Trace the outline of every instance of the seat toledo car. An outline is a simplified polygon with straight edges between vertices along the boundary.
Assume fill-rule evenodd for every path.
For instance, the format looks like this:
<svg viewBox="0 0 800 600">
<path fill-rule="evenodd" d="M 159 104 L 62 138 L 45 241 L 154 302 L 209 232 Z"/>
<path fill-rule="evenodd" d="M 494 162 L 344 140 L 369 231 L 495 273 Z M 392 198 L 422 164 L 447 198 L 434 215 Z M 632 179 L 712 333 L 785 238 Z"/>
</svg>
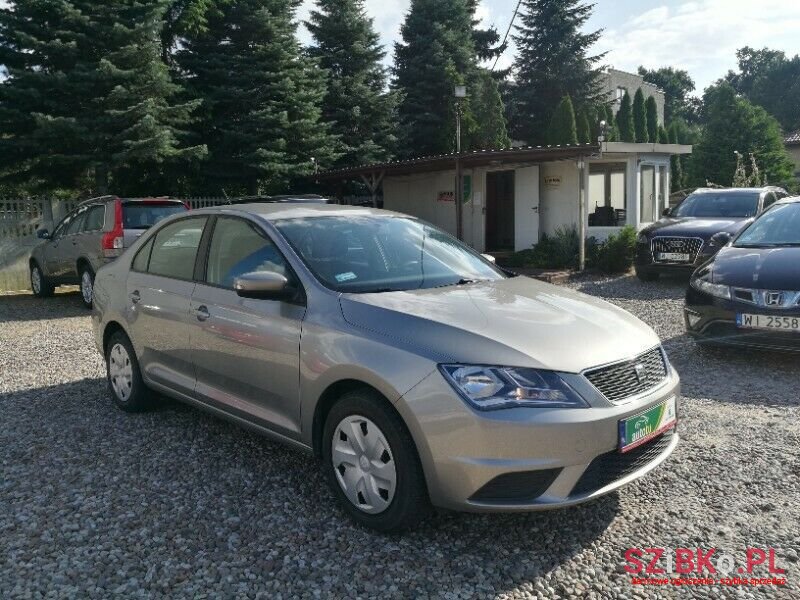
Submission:
<svg viewBox="0 0 800 600">
<path fill-rule="evenodd" d="M 691 279 L 686 299 L 685 315 L 688 333 L 701 343 L 741 345 L 786 350 L 800 350 L 800 198 L 790 198 L 777 203 L 725 247 L 710 261 L 698 270 Z"/>
<path fill-rule="evenodd" d="M 112 400 L 126 412 L 147 408 L 154 390 L 212 412 L 318 456 L 334 494 L 352 517 L 361 524 L 384 531 L 408 528 L 432 505 L 467 511 L 528 511 L 571 505 L 601 496 L 640 477 L 664 461 L 676 446 L 679 380 L 653 330 L 626 312 L 599 299 L 507 273 L 447 234 L 415 218 L 372 209 L 317 205 L 259 204 L 201 210 L 167 220 L 143 236 L 121 259 L 101 269 L 96 278 L 94 322 L 97 346 L 105 356 Z"/>
</svg>

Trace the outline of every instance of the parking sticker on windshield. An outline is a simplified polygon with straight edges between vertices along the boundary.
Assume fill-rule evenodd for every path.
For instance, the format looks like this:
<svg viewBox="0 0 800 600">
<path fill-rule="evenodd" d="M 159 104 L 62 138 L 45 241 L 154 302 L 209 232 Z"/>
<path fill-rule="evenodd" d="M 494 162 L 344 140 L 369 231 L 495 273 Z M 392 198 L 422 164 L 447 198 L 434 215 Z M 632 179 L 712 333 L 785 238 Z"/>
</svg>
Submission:
<svg viewBox="0 0 800 600">
<path fill-rule="evenodd" d="M 351 271 L 346 273 L 339 274 L 335 276 L 337 282 L 341 283 L 357 279 L 357 275 Z"/>
</svg>

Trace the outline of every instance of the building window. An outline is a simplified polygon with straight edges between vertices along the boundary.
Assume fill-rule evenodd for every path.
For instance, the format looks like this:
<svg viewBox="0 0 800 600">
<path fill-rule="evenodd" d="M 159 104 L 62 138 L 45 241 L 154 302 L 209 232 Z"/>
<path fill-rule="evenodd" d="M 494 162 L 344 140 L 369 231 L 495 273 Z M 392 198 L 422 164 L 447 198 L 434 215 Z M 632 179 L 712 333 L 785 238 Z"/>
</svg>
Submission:
<svg viewBox="0 0 800 600">
<path fill-rule="evenodd" d="M 615 91 L 615 100 L 618 104 L 621 103 L 622 99 L 627 92 L 627 88 L 620 86 L 618 86 Z"/>
<path fill-rule="evenodd" d="M 589 227 L 609 227 L 624 226 L 627 222 L 626 167 L 626 163 L 601 163 L 590 165 L 589 182 Z"/>
</svg>

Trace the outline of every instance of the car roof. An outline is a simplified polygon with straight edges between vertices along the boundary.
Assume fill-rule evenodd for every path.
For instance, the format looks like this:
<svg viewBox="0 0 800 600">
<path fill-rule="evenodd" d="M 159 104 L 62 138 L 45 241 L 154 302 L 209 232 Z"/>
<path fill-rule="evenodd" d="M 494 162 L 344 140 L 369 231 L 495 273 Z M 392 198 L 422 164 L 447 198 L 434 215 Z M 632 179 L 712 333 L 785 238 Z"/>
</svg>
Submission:
<svg viewBox="0 0 800 600">
<path fill-rule="evenodd" d="M 692 193 L 751 193 L 758 192 L 760 193 L 768 191 L 777 191 L 786 192 L 783 188 L 776 186 L 767 186 L 763 187 L 733 188 L 699 188 Z"/>
<path fill-rule="evenodd" d="M 397 217 L 414 218 L 404 214 L 375 208 L 325 204 L 293 203 L 256 203 L 254 204 L 226 205 L 193 211 L 197 213 L 246 213 L 259 216 L 270 221 L 275 221 L 289 219 L 315 218 L 329 216 L 345 215 L 352 217 L 364 216 L 383 217 Z"/>
</svg>

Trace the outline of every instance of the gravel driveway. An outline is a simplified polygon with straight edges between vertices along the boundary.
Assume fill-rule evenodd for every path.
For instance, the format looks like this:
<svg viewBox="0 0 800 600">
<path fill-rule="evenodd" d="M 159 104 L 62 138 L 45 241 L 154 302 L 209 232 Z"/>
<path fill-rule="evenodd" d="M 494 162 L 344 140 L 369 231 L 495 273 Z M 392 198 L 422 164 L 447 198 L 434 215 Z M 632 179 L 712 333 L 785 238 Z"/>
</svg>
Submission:
<svg viewBox="0 0 800 600">
<path fill-rule="evenodd" d="M 482 516 L 438 513 L 416 531 L 402 536 L 381 536 L 352 526 L 338 511 L 313 460 L 183 405 L 167 401 L 156 412 L 133 417 L 114 409 L 107 397 L 101 360 L 94 349 L 89 318 L 75 293 L 42 302 L 29 297 L 0 297 L 0 597 L 216 597 L 313 598 L 317 597 L 570 598 L 693 597 L 800 597 L 800 380 L 797 356 L 700 351 L 684 336 L 681 315 L 683 283 L 671 282 L 644 285 L 629 277 L 608 280 L 586 279 L 571 286 L 608 299 L 641 317 L 658 331 L 683 379 L 682 444 L 668 463 L 643 480 L 589 505 L 549 513 Z M 714 548 L 742 559 L 747 546 L 776 548 L 779 566 L 787 569 L 788 588 L 635 588 L 622 568 L 627 547 Z"/>
</svg>

